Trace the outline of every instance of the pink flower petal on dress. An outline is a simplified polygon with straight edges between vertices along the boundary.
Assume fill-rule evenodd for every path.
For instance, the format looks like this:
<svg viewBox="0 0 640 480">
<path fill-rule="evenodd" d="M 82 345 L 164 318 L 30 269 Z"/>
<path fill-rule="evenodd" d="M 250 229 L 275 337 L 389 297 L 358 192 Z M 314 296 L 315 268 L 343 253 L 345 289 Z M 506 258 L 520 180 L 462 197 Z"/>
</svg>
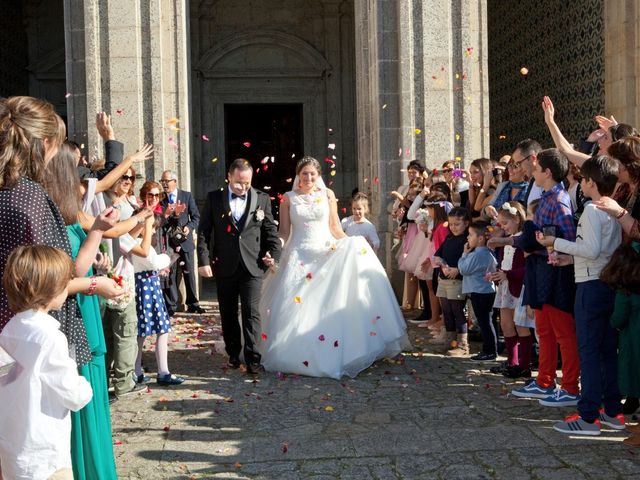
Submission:
<svg viewBox="0 0 640 480">
<path fill-rule="evenodd" d="M 325 336 L 322 334 L 318 337 L 319 341 L 324 342 L 325 340 Z"/>
</svg>

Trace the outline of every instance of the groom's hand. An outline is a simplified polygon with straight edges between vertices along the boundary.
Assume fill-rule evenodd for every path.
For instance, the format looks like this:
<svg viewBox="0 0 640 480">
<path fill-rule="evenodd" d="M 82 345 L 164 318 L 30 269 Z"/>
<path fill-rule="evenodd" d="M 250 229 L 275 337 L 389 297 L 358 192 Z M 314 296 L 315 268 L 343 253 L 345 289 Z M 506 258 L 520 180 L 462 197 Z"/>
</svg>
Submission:
<svg viewBox="0 0 640 480">
<path fill-rule="evenodd" d="M 203 266 L 198 268 L 198 272 L 200 276 L 207 278 L 209 278 L 213 277 L 213 272 L 211 266 L 207 265 L 208 266 Z"/>
<path fill-rule="evenodd" d="M 271 256 L 270 252 L 266 252 L 265 256 L 262 259 L 263 262 L 265 266 L 273 271 L 275 270 L 275 264 L 276 266 L 275 259 Z"/>
</svg>

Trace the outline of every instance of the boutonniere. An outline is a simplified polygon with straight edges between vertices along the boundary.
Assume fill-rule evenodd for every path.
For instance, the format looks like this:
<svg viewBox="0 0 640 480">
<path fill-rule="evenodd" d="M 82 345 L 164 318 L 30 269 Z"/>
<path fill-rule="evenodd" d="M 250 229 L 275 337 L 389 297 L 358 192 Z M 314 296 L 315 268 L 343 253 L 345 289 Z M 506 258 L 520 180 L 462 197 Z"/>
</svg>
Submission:
<svg viewBox="0 0 640 480">
<path fill-rule="evenodd" d="M 255 220 L 259 222 L 263 220 L 265 215 L 264 211 L 262 209 L 258 208 L 254 213 L 254 216 Z"/>
</svg>

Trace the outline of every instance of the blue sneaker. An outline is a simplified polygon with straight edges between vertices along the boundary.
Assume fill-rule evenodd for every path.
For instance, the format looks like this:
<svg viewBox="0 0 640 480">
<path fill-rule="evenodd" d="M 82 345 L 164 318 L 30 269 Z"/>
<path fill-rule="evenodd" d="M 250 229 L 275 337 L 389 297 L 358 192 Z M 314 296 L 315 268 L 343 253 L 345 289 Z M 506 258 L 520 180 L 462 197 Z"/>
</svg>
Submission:
<svg viewBox="0 0 640 480">
<path fill-rule="evenodd" d="M 580 395 L 575 395 L 569 394 L 566 390 L 558 388 L 554 393 L 550 395 L 545 398 L 539 400 L 539 403 L 544 406 L 557 407 L 576 406 L 580 399 Z"/>
<path fill-rule="evenodd" d="M 517 397 L 523 398 L 538 399 L 542 399 L 552 395 L 555 390 L 555 385 L 547 388 L 541 387 L 535 380 L 521 388 L 512 390 L 511 394 Z"/>
</svg>

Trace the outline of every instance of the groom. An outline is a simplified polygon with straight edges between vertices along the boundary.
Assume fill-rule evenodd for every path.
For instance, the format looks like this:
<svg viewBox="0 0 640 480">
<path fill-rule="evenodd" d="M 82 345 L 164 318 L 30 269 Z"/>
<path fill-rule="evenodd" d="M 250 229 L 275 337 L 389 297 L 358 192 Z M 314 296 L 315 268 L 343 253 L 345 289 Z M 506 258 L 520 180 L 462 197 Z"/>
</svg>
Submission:
<svg viewBox="0 0 640 480">
<path fill-rule="evenodd" d="M 248 373 L 256 374 L 263 370 L 257 347 L 261 337 L 259 306 L 262 278 L 267 269 L 275 265 L 280 256 L 281 244 L 271 210 L 270 199 L 268 195 L 251 187 L 253 169 L 246 159 L 236 159 L 231 163 L 228 173 L 228 186 L 208 193 L 198 229 L 198 256 L 199 274 L 204 277 L 212 277 L 215 269 L 217 289 L 225 348 L 229 357 L 228 366 L 237 369 L 240 365 L 239 355 L 242 349 L 240 326 L 238 320 L 238 297 L 241 303 L 242 331 L 244 338 L 244 357 Z"/>
</svg>

